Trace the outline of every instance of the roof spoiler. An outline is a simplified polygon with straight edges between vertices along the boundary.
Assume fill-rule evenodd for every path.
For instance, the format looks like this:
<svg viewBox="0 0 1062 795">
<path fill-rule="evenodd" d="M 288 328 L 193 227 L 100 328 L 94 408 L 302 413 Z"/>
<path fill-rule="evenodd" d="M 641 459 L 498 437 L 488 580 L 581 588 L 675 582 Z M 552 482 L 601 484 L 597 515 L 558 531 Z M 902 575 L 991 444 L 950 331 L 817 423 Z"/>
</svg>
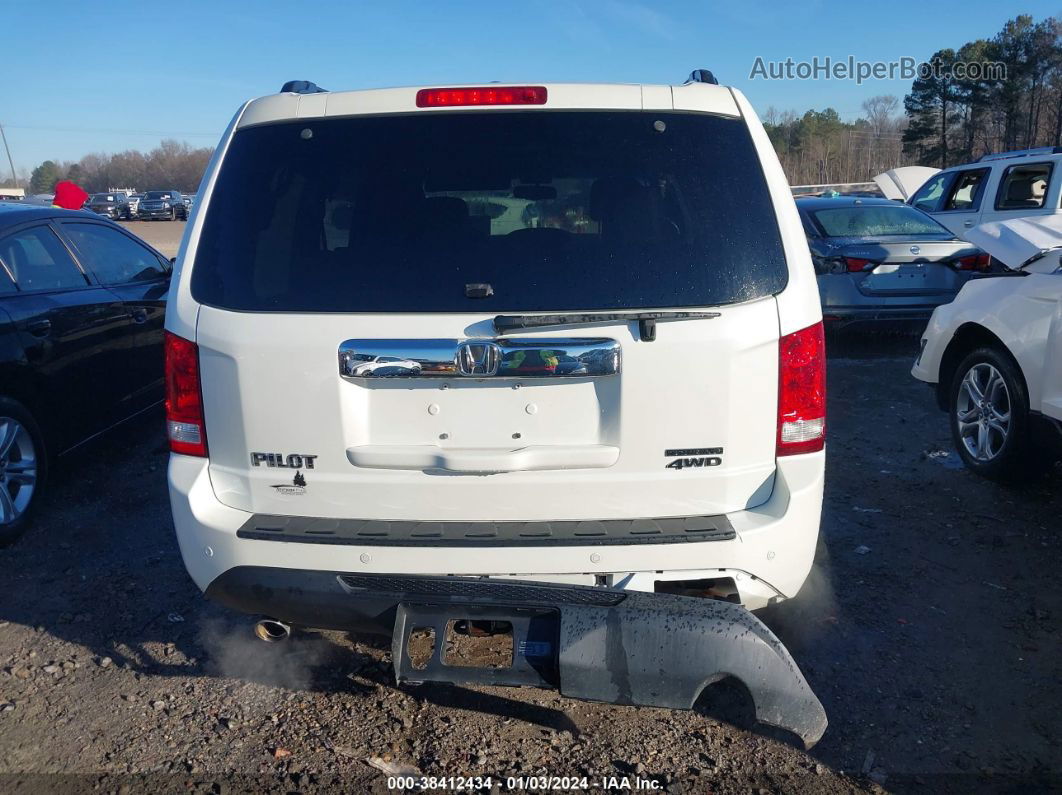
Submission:
<svg viewBox="0 0 1062 795">
<path fill-rule="evenodd" d="M 299 80 L 294 80 L 284 83 L 280 90 L 280 93 L 313 94 L 316 93 L 327 93 L 327 90 L 320 87 L 311 81 Z"/>
</svg>

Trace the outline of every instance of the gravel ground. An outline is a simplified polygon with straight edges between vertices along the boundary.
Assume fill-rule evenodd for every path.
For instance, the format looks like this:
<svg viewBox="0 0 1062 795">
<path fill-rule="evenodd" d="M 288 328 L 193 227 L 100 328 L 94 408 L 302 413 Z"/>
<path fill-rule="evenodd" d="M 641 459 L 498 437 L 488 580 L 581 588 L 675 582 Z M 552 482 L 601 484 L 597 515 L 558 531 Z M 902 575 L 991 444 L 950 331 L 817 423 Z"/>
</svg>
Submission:
<svg viewBox="0 0 1062 795">
<path fill-rule="evenodd" d="M 159 415 L 132 424 L 60 463 L 48 504 L 30 534 L 0 554 L 6 585 L 0 605 L 0 787 L 6 792 L 58 791 L 253 792 L 384 791 L 388 764 L 430 775 L 537 775 L 639 778 L 656 782 L 669 792 L 789 792 L 1041 790 L 1062 784 L 1059 633 L 1062 608 L 1058 583 L 1062 472 L 1015 491 L 981 481 L 956 465 L 943 415 L 936 411 L 927 390 L 909 377 L 911 339 L 884 345 L 849 340 L 833 347 L 829 371 L 831 423 L 826 504 L 816 572 L 798 597 L 761 615 L 788 645 L 825 706 L 832 725 L 811 754 L 751 727 L 743 702 L 723 689 L 692 713 L 568 701 L 548 691 L 432 686 L 397 690 L 390 672 L 388 639 L 302 631 L 282 645 L 253 640 L 250 621 L 206 602 L 183 571 L 170 520 L 165 487 L 166 454 Z M 183 224 L 132 224 L 176 233 Z"/>
<path fill-rule="evenodd" d="M 120 221 L 120 225 L 137 235 L 167 257 L 176 257 L 186 225 L 186 221 L 153 221 Z"/>
</svg>

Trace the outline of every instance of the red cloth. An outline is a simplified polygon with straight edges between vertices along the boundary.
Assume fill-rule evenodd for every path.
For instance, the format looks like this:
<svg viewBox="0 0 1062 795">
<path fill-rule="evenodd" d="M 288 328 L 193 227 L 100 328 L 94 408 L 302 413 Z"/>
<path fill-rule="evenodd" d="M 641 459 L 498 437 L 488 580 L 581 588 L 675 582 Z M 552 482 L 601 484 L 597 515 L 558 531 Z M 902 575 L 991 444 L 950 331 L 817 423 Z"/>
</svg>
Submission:
<svg viewBox="0 0 1062 795">
<path fill-rule="evenodd" d="M 52 204 L 61 208 L 75 210 L 80 209 L 88 198 L 89 194 L 73 182 L 66 180 L 57 183 L 55 187 L 55 193 Z"/>
</svg>

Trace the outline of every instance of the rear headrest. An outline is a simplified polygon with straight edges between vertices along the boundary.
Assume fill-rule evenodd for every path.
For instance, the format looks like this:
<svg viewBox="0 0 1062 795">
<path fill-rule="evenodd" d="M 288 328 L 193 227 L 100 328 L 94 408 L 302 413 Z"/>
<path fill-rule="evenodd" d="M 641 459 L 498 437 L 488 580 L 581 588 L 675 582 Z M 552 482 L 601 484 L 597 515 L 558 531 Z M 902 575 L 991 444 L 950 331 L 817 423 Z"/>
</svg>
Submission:
<svg viewBox="0 0 1062 795">
<path fill-rule="evenodd" d="M 430 224 L 441 227 L 450 226 L 456 229 L 462 227 L 469 215 L 468 205 L 462 198 L 448 196 L 438 196 L 427 198 L 423 203 L 423 214 Z"/>
<path fill-rule="evenodd" d="M 591 189 L 590 216 L 600 224 L 600 234 L 613 245 L 643 245 L 659 236 L 660 230 L 660 206 L 651 188 L 630 177 L 606 177 L 596 180 Z"/>
<path fill-rule="evenodd" d="M 1032 198 L 1031 182 L 1023 179 L 1019 179 L 1011 182 L 1008 187 L 1007 194 L 1007 202 L 1013 202 L 1026 201 Z"/>
<path fill-rule="evenodd" d="M 624 206 L 633 203 L 645 204 L 648 200 L 648 189 L 632 177 L 621 176 L 601 177 L 594 182 L 591 189 L 590 206 L 590 216 L 595 220 L 601 222 L 608 220 L 618 212 L 624 212 Z"/>
<path fill-rule="evenodd" d="M 330 212 L 329 225 L 336 229 L 349 231 L 352 226 L 354 214 L 354 209 L 352 204 L 348 202 L 344 202 L 334 206 Z"/>
<path fill-rule="evenodd" d="M 414 230 L 420 218 L 425 200 L 421 191 L 404 185 L 379 185 L 364 190 L 356 202 L 352 227 L 357 233 L 370 239 L 385 239 L 407 234 Z"/>
</svg>

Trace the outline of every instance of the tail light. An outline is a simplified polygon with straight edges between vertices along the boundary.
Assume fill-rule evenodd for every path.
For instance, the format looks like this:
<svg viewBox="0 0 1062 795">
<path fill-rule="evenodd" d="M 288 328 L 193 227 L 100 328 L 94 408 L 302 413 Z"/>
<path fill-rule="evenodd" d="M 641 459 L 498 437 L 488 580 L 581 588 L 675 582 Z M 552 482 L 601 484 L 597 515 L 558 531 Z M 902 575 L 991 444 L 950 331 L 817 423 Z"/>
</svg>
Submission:
<svg viewBox="0 0 1062 795">
<path fill-rule="evenodd" d="M 829 274 L 833 269 L 832 267 L 836 260 L 812 253 L 811 257 L 814 269 L 817 275 Z"/>
<path fill-rule="evenodd" d="M 825 346 L 822 322 L 782 337 L 779 341 L 779 384 L 776 452 L 778 456 L 815 452 L 823 449 L 825 440 Z"/>
<path fill-rule="evenodd" d="M 860 272 L 871 269 L 877 265 L 878 263 L 868 259 L 846 257 L 844 258 L 848 272 Z"/>
<path fill-rule="evenodd" d="M 164 351 L 165 356 L 166 410 L 167 430 L 171 452 L 187 455 L 204 457 L 208 456 L 199 367 L 198 345 L 169 332 L 165 332 Z"/>
<path fill-rule="evenodd" d="M 416 95 L 416 107 L 438 107 L 496 105 L 545 105 L 548 93 L 544 86 L 488 86 L 447 89 L 420 89 Z"/>
<path fill-rule="evenodd" d="M 974 271 L 972 270 L 983 271 L 988 270 L 990 263 L 990 255 L 983 252 L 982 253 L 959 258 L 953 262 L 955 269 L 966 271 Z"/>
</svg>

